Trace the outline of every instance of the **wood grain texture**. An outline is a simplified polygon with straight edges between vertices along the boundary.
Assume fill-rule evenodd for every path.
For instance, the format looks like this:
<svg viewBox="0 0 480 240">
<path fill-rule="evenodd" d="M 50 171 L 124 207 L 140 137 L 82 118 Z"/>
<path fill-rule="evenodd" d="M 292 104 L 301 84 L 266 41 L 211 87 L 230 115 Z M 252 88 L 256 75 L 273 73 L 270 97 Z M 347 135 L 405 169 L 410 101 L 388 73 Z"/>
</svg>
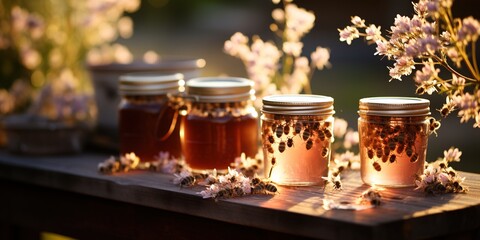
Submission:
<svg viewBox="0 0 480 240">
<path fill-rule="evenodd" d="M 461 172 L 466 178 L 466 184 L 470 189 L 469 194 L 452 194 L 433 196 L 426 196 L 423 192 L 415 191 L 411 188 L 388 189 L 382 192 L 383 200 L 381 207 L 359 211 L 332 210 L 328 211 L 324 210 L 322 205 L 325 198 L 343 201 L 352 201 L 369 187 L 361 182 L 359 172 L 353 171 L 344 174 L 343 191 L 324 191 L 323 187 L 279 187 L 279 193 L 274 195 L 252 195 L 239 198 L 215 201 L 202 198 L 197 194 L 203 187 L 183 188 L 173 185 L 171 175 L 139 171 L 113 175 L 102 175 L 97 172 L 97 164 L 109 156 L 86 154 L 70 156 L 44 157 L 16 156 L 0 151 L 0 179 L 79 194 L 130 204 L 199 217 L 246 227 L 253 227 L 276 232 L 306 237 L 329 239 L 396 239 L 427 238 L 466 232 L 470 232 L 472 237 L 479 237 L 480 219 L 480 175 L 471 173 Z"/>
</svg>

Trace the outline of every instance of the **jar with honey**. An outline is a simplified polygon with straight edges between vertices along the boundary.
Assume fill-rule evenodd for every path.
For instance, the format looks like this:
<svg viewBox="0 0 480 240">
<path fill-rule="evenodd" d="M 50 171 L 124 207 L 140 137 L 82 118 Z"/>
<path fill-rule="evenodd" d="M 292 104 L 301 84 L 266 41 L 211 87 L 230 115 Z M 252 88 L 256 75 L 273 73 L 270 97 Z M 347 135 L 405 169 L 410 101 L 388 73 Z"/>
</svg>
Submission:
<svg viewBox="0 0 480 240">
<path fill-rule="evenodd" d="M 243 78 L 221 77 L 207 77 L 205 78 L 197 78 L 189 80 L 186 84 L 186 99 L 188 107 L 188 112 L 182 122 L 182 131 L 181 129 L 183 151 L 186 163 L 194 170 L 210 170 L 215 169 L 219 171 L 225 171 L 235 159 L 243 153 L 248 157 L 255 157 L 258 150 L 258 120 L 257 113 L 252 104 L 252 101 L 254 97 L 252 88 L 253 81 Z"/>
<path fill-rule="evenodd" d="M 397 97 L 372 97 L 360 99 L 359 104 L 359 117 L 358 121 L 361 167 L 361 176 L 364 183 L 371 185 L 377 185 L 389 187 L 400 187 L 413 186 L 417 176 L 423 173 L 427 149 L 427 143 L 429 132 L 430 117 L 429 100 L 419 98 Z"/>
<path fill-rule="evenodd" d="M 118 110 L 119 114 L 119 130 L 120 154 L 124 154 L 134 152 L 140 159 L 140 161 L 152 161 L 161 152 L 167 152 L 173 157 L 181 157 L 182 153 L 180 137 L 179 134 L 181 118 L 177 110 L 180 103 L 168 94 L 177 94 L 184 83 L 183 74 L 172 74 L 166 75 L 151 73 L 137 73 L 122 75 L 119 80 L 119 91 L 122 97 Z"/>
<path fill-rule="evenodd" d="M 331 152 L 331 144 L 333 141 L 333 123 L 334 119 L 333 98 L 327 96 L 315 95 L 276 95 L 264 97 L 262 100 L 263 104 L 261 122 L 262 141 L 265 165 L 265 174 L 274 182 L 281 185 L 299 186 L 320 185 L 325 181 L 321 177 L 327 177 Z"/>
</svg>

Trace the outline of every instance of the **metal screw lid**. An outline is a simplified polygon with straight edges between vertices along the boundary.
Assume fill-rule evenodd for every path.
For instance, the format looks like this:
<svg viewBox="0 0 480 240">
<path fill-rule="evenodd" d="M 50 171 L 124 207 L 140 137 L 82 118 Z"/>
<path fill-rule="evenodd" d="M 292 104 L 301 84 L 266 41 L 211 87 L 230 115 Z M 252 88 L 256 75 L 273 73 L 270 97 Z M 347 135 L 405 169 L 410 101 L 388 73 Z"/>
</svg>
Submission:
<svg viewBox="0 0 480 240">
<path fill-rule="evenodd" d="M 430 111 L 429 107 L 430 101 L 426 99 L 410 97 L 370 97 L 360 99 L 359 104 L 359 109 L 358 113 L 360 114 L 380 116 L 426 116 L 430 115 Z"/>
<path fill-rule="evenodd" d="M 290 95 L 275 95 L 264 97 L 262 100 L 263 104 L 262 111 L 264 113 L 274 114 L 289 115 L 332 115 L 336 112 L 333 109 L 334 98 L 320 95 L 294 94 Z"/>
<path fill-rule="evenodd" d="M 183 79 L 184 77 L 182 73 L 168 74 L 169 75 L 158 73 L 133 73 L 120 76 L 119 81 L 119 90 L 122 95 L 155 95 L 160 94 L 175 93 L 179 91 L 179 87 L 181 87 L 184 82 Z"/>
<path fill-rule="evenodd" d="M 208 102 L 215 103 L 243 101 L 249 100 L 254 97 L 253 83 L 255 83 L 251 80 L 243 78 L 229 77 L 205 77 L 203 78 L 196 78 L 189 80 L 186 84 L 186 90 L 187 96 L 193 98 L 199 102 Z"/>
</svg>

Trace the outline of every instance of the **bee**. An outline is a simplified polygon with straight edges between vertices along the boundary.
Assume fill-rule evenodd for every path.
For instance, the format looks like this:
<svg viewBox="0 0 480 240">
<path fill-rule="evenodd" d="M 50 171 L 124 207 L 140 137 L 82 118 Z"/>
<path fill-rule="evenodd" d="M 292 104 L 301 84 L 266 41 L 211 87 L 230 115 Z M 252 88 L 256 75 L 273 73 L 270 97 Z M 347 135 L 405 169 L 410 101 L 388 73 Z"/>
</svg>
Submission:
<svg viewBox="0 0 480 240">
<path fill-rule="evenodd" d="M 379 158 L 381 158 L 383 154 L 383 150 L 382 150 L 381 146 L 380 146 L 376 148 L 376 156 Z"/>
<path fill-rule="evenodd" d="M 407 149 L 406 147 L 405 151 L 408 157 L 412 157 L 413 153 L 413 150 L 411 145 L 407 145 Z"/>
<path fill-rule="evenodd" d="M 393 130 L 394 133 L 398 133 L 401 129 L 401 126 L 400 125 L 396 125 Z"/>
<path fill-rule="evenodd" d="M 265 192 L 266 187 L 265 183 L 261 181 L 262 182 L 260 182 L 253 187 L 252 192 L 255 193 L 260 193 Z"/>
<path fill-rule="evenodd" d="M 330 126 L 330 122 L 324 122 L 323 126 L 324 128 L 328 128 Z"/>
<path fill-rule="evenodd" d="M 274 152 L 274 151 L 273 147 L 269 144 L 268 146 L 267 144 L 267 150 L 268 152 L 273 154 Z"/>
<path fill-rule="evenodd" d="M 277 187 L 274 185 L 270 183 L 268 183 L 265 185 L 265 189 L 266 191 L 274 193 L 277 192 Z"/>
<path fill-rule="evenodd" d="M 274 135 L 269 135 L 268 137 L 268 141 L 272 144 L 276 141 L 275 140 L 273 136 Z"/>
<path fill-rule="evenodd" d="M 251 180 L 251 184 L 254 186 L 261 182 L 260 178 L 256 177 Z"/>
<path fill-rule="evenodd" d="M 282 136 L 283 132 L 283 128 L 280 124 L 275 131 L 277 138 L 280 138 Z"/>
<path fill-rule="evenodd" d="M 410 159 L 410 163 L 411 161 L 412 163 L 417 161 L 418 159 L 418 154 L 416 153 L 414 154 L 413 155 Z"/>
<path fill-rule="evenodd" d="M 216 197 L 217 198 L 228 198 L 232 196 L 233 194 L 233 190 L 229 188 L 228 188 L 220 190 L 217 194 Z"/>
<path fill-rule="evenodd" d="M 313 145 L 313 142 L 310 138 L 306 143 L 306 149 L 309 150 L 311 149 Z"/>
<path fill-rule="evenodd" d="M 286 135 L 288 135 L 290 131 L 290 128 L 288 124 L 285 124 L 284 128 L 283 129 L 283 133 Z"/>
<path fill-rule="evenodd" d="M 320 126 L 320 122 L 314 122 L 313 127 L 314 130 L 318 130 Z"/>
<path fill-rule="evenodd" d="M 342 184 L 340 180 L 335 180 L 333 183 L 333 189 L 336 190 L 341 190 L 342 188 Z"/>
<path fill-rule="evenodd" d="M 326 129 L 324 129 L 325 136 L 330 139 L 332 136 L 332 134 L 330 130 Z"/>
<path fill-rule="evenodd" d="M 381 171 L 381 167 L 379 163 L 377 162 L 373 162 L 373 165 L 372 165 L 376 171 Z"/>
<path fill-rule="evenodd" d="M 272 165 L 275 165 L 276 161 L 276 158 L 274 157 L 272 157 L 271 162 Z"/>
<path fill-rule="evenodd" d="M 402 143 L 399 143 L 397 146 L 396 152 L 399 154 L 401 154 L 403 151 L 405 147 L 406 146 Z"/>
<path fill-rule="evenodd" d="M 318 137 L 321 141 L 324 141 L 325 139 L 325 135 L 324 131 L 320 129 L 320 130 L 317 131 Z"/>
<path fill-rule="evenodd" d="M 436 129 L 437 130 L 440 128 L 441 124 L 441 123 L 433 118 L 430 118 L 430 128 L 429 126 L 430 132 L 436 133 Z"/>
<path fill-rule="evenodd" d="M 301 131 L 302 127 L 302 123 L 299 121 L 298 120 L 295 124 L 294 130 L 295 134 L 299 134 Z"/>
<path fill-rule="evenodd" d="M 209 174 L 207 173 L 198 173 L 194 174 L 194 178 L 197 180 L 200 180 L 208 178 Z"/>
<path fill-rule="evenodd" d="M 369 159 L 373 159 L 374 155 L 374 153 L 373 149 L 368 149 L 367 154 L 369 158 Z"/>
<path fill-rule="evenodd" d="M 233 191 L 234 192 L 236 196 L 241 196 L 245 194 L 242 188 L 240 187 L 235 187 Z"/>
<path fill-rule="evenodd" d="M 382 158 L 382 162 L 385 163 L 389 160 L 389 156 L 387 155 L 383 155 Z"/>
<path fill-rule="evenodd" d="M 287 145 L 288 147 L 292 147 L 293 145 L 293 138 L 287 138 Z"/>
<path fill-rule="evenodd" d="M 273 133 L 274 131 L 275 133 L 277 125 L 274 123 L 271 125 L 271 129 Z"/>
<path fill-rule="evenodd" d="M 396 160 L 396 155 L 394 154 L 392 154 L 389 159 L 390 163 L 394 163 Z"/>
<path fill-rule="evenodd" d="M 323 148 L 321 153 L 322 157 L 327 157 L 328 153 L 329 153 L 329 149 L 326 147 Z"/>
<path fill-rule="evenodd" d="M 282 140 L 279 144 L 278 149 L 280 153 L 283 153 L 285 151 L 286 147 L 286 143 L 283 141 Z"/>
<path fill-rule="evenodd" d="M 311 135 L 310 130 L 310 128 L 309 130 L 308 128 L 304 130 L 302 136 L 303 140 L 306 141 L 307 141 L 307 140 L 310 136 Z"/>
<path fill-rule="evenodd" d="M 403 143 L 405 140 L 405 133 L 404 132 L 400 132 L 398 136 L 398 142 Z"/>
<path fill-rule="evenodd" d="M 181 187 L 192 186 L 195 182 L 195 177 L 191 175 L 189 175 L 181 179 L 180 184 Z"/>
<path fill-rule="evenodd" d="M 388 142 L 388 149 L 389 147 L 390 151 L 394 151 L 396 147 L 396 144 L 394 140 L 392 139 L 391 138 Z"/>
<path fill-rule="evenodd" d="M 383 151 L 384 151 L 384 155 L 387 155 L 387 157 L 390 153 L 390 148 L 388 146 L 384 146 Z"/>
</svg>

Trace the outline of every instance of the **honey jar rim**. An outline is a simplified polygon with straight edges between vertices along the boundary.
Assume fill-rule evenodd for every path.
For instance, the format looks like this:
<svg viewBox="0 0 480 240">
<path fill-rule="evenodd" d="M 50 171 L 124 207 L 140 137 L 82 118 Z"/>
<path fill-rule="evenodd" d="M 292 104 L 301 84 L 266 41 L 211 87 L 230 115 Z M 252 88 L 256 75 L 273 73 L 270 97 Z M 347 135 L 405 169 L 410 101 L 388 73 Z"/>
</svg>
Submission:
<svg viewBox="0 0 480 240">
<path fill-rule="evenodd" d="M 427 116 L 431 115 L 429 106 L 431 102 L 427 99 L 412 97 L 410 97 L 384 96 L 386 97 L 373 97 L 363 98 L 359 100 L 359 109 L 358 113 L 361 114 L 381 116 Z"/>
<path fill-rule="evenodd" d="M 179 81 L 184 79 L 184 75 L 181 73 L 166 74 L 150 72 L 143 72 L 139 73 L 131 73 L 122 75 L 119 77 L 119 81 L 120 85 L 154 85 L 169 84 L 173 82 L 178 83 Z"/>
<path fill-rule="evenodd" d="M 336 112 L 333 109 L 334 98 L 328 96 L 308 94 L 286 94 L 282 95 L 273 95 L 267 96 L 262 99 L 263 106 L 261 112 L 265 113 L 287 115 L 332 115 Z"/>
<path fill-rule="evenodd" d="M 245 78 L 235 77 L 200 77 L 191 79 L 186 84 L 186 95 L 192 99 L 199 102 L 228 102 L 245 101 L 253 98 L 254 89 L 253 89 L 254 81 Z"/>
</svg>

